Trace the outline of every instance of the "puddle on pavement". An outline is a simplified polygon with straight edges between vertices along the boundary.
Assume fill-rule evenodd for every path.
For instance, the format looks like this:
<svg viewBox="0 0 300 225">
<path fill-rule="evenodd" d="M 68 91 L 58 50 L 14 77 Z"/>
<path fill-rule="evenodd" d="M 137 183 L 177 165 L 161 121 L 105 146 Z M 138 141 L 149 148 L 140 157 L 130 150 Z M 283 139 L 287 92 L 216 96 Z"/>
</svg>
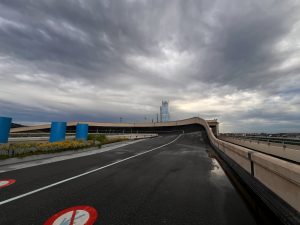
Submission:
<svg viewBox="0 0 300 225">
<path fill-rule="evenodd" d="M 234 188 L 226 174 L 221 166 L 217 160 L 217 156 L 215 155 L 216 153 L 210 147 L 206 147 L 206 152 L 211 162 L 211 167 L 209 177 L 210 182 L 212 183 L 218 188 L 222 189 L 223 191 L 227 190 L 234 189 Z"/>
<path fill-rule="evenodd" d="M 220 176 L 224 177 L 226 176 L 225 173 L 219 163 L 216 159 L 216 156 L 212 149 L 208 148 L 207 147 L 206 151 L 208 155 L 212 162 L 212 164 L 211 175 L 216 176 Z"/>
</svg>

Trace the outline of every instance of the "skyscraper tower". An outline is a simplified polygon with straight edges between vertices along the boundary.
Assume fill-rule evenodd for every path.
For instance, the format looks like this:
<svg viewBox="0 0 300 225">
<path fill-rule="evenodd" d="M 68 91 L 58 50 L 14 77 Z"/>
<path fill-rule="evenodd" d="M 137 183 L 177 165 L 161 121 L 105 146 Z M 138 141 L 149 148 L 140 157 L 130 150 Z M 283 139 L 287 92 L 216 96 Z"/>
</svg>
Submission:
<svg viewBox="0 0 300 225">
<path fill-rule="evenodd" d="M 169 105 L 168 101 L 164 101 L 163 99 L 162 104 L 160 107 L 160 118 L 161 122 L 168 122 L 169 120 Z"/>
</svg>

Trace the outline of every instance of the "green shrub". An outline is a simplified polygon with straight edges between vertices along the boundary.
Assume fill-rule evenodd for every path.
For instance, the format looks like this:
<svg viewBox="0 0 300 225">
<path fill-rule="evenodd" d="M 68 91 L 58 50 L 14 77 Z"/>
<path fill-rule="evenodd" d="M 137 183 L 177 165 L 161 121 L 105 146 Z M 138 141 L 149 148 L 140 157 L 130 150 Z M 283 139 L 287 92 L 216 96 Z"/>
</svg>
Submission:
<svg viewBox="0 0 300 225">
<path fill-rule="evenodd" d="M 101 148 L 101 145 L 111 143 L 127 140 L 126 138 L 118 137 L 107 138 L 107 136 L 102 134 L 88 134 L 88 141 L 67 140 L 62 142 L 56 142 L 52 143 L 48 142 L 41 142 L 19 143 L 13 143 L 0 145 L 0 159 L 4 159 L 12 157 L 24 157 L 29 155 L 33 155 L 60 152 L 68 150 L 73 150 L 91 147 L 97 147 Z"/>
<path fill-rule="evenodd" d="M 95 146 L 93 141 L 86 141 L 66 140 L 68 141 L 49 143 L 51 142 L 29 143 L 13 143 L 5 145 L 0 145 L 0 159 L 3 159 L 11 157 L 22 157 L 30 155 L 42 154 L 60 152 L 68 150 L 75 150 L 90 147 Z"/>
<path fill-rule="evenodd" d="M 106 135 L 102 134 L 89 134 L 88 136 L 88 140 L 98 141 L 99 142 L 103 145 L 103 144 L 107 144 L 117 142 L 119 142 L 124 141 L 129 139 L 122 137 L 111 137 L 109 139 Z"/>
<path fill-rule="evenodd" d="M 106 136 L 107 135 L 101 134 L 89 134 L 88 136 L 88 140 L 91 140 L 101 142 L 99 143 L 104 144 L 108 142 L 108 140 Z"/>
</svg>

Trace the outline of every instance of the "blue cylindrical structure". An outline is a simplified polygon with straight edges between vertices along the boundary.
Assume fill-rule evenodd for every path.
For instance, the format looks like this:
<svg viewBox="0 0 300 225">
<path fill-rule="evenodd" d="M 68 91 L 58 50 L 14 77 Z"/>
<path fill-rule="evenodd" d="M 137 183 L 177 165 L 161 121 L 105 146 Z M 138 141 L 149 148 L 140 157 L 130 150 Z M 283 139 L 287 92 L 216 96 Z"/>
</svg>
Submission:
<svg viewBox="0 0 300 225">
<path fill-rule="evenodd" d="M 8 139 L 10 131 L 12 118 L 4 117 L 0 117 L 0 143 L 7 143 L 8 141 Z"/>
<path fill-rule="evenodd" d="M 88 136 L 88 124 L 80 124 L 78 123 L 76 127 L 76 140 L 87 140 Z"/>
<path fill-rule="evenodd" d="M 65 140 L 66 132 L 66 122 L 52 122 L 51 125 L 51 129 L 50 140 L 48 141 L 52 142 L 56 142 L 63 141 Z"/>
</svg>

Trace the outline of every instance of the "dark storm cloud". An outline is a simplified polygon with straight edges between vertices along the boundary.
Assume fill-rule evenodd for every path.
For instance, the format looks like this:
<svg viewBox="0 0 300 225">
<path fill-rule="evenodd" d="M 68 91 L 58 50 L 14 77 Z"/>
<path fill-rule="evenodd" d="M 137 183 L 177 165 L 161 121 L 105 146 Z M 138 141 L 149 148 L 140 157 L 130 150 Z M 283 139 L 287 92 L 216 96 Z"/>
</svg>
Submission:
<svg viewBox="0 0 300 225">
<path fill-rule="evenodd" d="M 54 117 L 63 119 L 76 120 L 80 118 L 108 120 L 124 115 L 129 119 L 148 117 L 155 117 L 161 98 L 169 99 L 173 105 L 173 118 L 198 115 L 209 117 L 217 117 L 232 125 L 235 120 L 264 120 L 268 117 L 287 122 L 299 119 L 294 111 L 300 110 L 298 86 L 300 82 L 299 42 L 300 28 L 299 22 L 300 4 L 296 1 L 236 1 L 210 1 L 178 0 L 170 1 L 156 0 L 152 1 L 140 0 L 113 1 L 79 0 L 53 1 L 47 0 L 35 1 L 23 0 L 9 1 L 3 0 L 0 4 L 0 85 L 1 114 L 13 114 L 19 120 L 46 121 Z M 272 105 L 279 109 L 274 111 L 268 110 Z M 284 104 L 288 105 L 284 108 L 279 106 Z"/>
<path fill-rule="evenodd" d="M 212 28 L 211 33 L 212 40 L 206 50 L 205 58 L 203 63 L 205 80 L 208 82 L 214 81 L 221 84 L 229 84 L 240 88 L 247 89 L 258 88 L 282 75 L 283 74 L 267 71 L 272 67 L 282 62 L 287 56 L 283 54 L 276 54 L 273 47 L 288 33 L 299 19 L 297 12 L 300 9 L 294 7 L 295 5 L 280 1 L 253 1 L 250 4 L 248 1 L 238 2 L 232 1 L 224 3 L 224 8 L 220 9 L 220 13 L 215 17 L 216 23 Z"/>
</svg>

